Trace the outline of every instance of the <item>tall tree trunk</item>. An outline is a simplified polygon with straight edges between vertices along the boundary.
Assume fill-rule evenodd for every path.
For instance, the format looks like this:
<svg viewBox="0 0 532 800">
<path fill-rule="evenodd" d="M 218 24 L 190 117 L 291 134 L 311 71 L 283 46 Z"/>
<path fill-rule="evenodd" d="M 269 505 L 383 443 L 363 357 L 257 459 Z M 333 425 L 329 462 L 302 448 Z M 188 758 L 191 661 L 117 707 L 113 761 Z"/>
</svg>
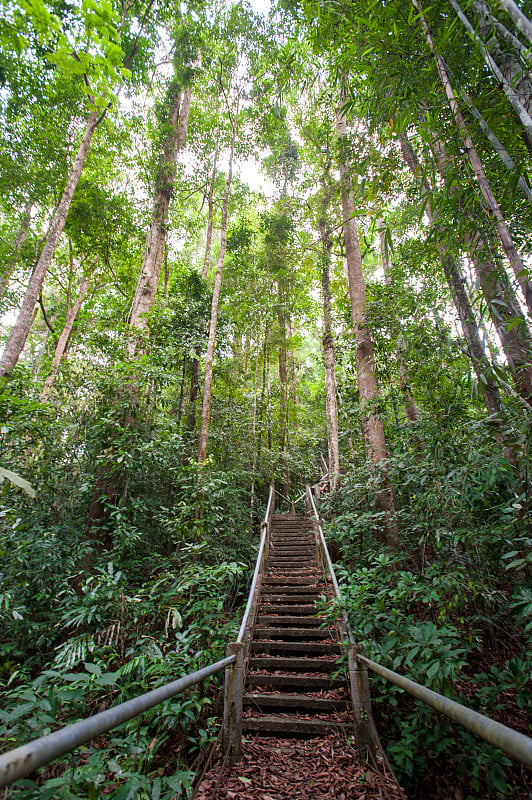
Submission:
<svg viewBox="0 0 532 800">
<path fill-rule="evenodd" d="M 462 87 L 459 92 L 463 100 L 473 117 L 477 120 L 480 127 L 490 142 L 501 161 L 509 172 L 516 173 L 516 166 L 515 162 L 509 153 L 492 130 L 484 118 L 475 106 L 468 93 Z M 518 176 L 518 185 L 521 191 L 528 201 L 532 204 L 532 189 L 522 175 Z"/>
<path fill-rule="evenodd" d="M 201 467 L 206 457 L 208 438 L 212 389 L 213 365 L 219 302 L 225 255 L 229 196 L 231 184 L 235 143 L 238 126 L 238 110 L 239 104 L 238 101 L 233 122 L 228 171 L 223 200 L 220 239 L 220 250 L 215 278 L 211 308 L 210 326 L 207 345 L 202 412 L 198 450 L 198 463 Z"/>
<path fill-rule="evenodd" d="M 11 258 L 4 272 L 0 281 L 0 298 L 3 297 L 9 285 L 17 260 L 19 254 L 28 232 L 31 218 L 31 212 L 33 205 L 33 200 L 29 199 L 26 203 L 21 219 L 19 228 L 13 246 L 13 250 Z"/>
<path fill-rule="evenodd" d="M 206 237 L 206 244 L 204 262 L 202 272 L 202 279 L 206 280 L 210 267 L 210 261 L 212 245 L 213 222 L 214 212 L 214 188 L 217 171 L 217 163 L 219 152 L 219 147 L 217 146 L 215 151 L 213 165 L 212 175 L 209 188 L 208 199 L 208 219 Z"/>
<path fill-rule="evenodd" d="M 288 441 L 288 381 L 287 358 L 287 330 L 286 313 L 284 307 L 284 295 L 280 277 L 277 281 L 277 314 L 280 338 L 279 343 L 279 371 L 280 393 L 279 418 L 279 449 L 282 453 L 287 449 Z"/>
<path fill-rule="evenodd" d="M 75 300 L 72 306 L 68 309 L 64 326 L 60 336 L 57 342 L 49 373 L 46 379 L 41 392 L 40 397 L 41 403 L 45 400 L 53 385 L 62 360 L 65 353 L 75 320 L 83 302 L 89 287 L 90 281 L 89 276 L 84 275 L 81 280 L 80 286 Z"/>
<path fill-rule="evenodd" d="M 271 374 L 270 351 L 270 344 L 268 340 L 267 347 L 267 351 L 266 355 L 267 361 L 267 411 L 268 433 L 268 448 L 270 455 L 271 453 L 273 444 L 272 437 L 272 414 L 271 391 Z"/>
<path fill-rule="evenodd" d="M 269 336 L 269 321 L 267 320 L 265 325 L 263 351 L 262 385 L 258 419 L 259 429 L 258 429 L 257 452 L 257 461 L 260 462 L 261 447 L 262 441 L 262 430 L 265 406 L 267 369 L 268 334 Z"/>
<path fill-rule="evenodd" d="M 252 482 L 250 496 L 250 523 L 253 524 L 253 519 L 255 500 L 256 471 L 257 463 L 257 386 L 259 355 L 259 350 L 257 350 L 255 362 L 254 379 L 253 408 L 252 439 Z"/>
<path fill-rule="evenodd" d="M 347 157 L 342 151 L 340 157 L 340 183 L 346 259 L 352 318 L 355 336 L 355 351 L 365 447 L 369 462 L 381 468 L 385 485 L 378 491 L 377 506 L 386 516 L 386 542 L 396 548 L 399 544 L 399 533 L 395 513 L 395 506 L 392 492 L 387 480 L 387 454 L 383 424 L 379 417 L 375 407 L 379 399 L 379 395 L 374 364 L 372 339 L 366 325 L 365 314 L 366 292 L 359 241 L 354 219 L 355 209 L 350 170 Z M 336 130 L 341 149 L 345 148 L 347 128 L 345 115 L 337 108 L 336 115 Z"/>
<path fill-rule="evenodd" d="M 293 332 L 290 314 L 287 319 L 287 329 L 289 345 L 287 353 L 288 357 L 288 372 L 289 394 L 289 402 L 288 419 L 291 424 L 292 431 L 297 434 L 298 428 L 298 422 L 297 409 L 298 405 L 297 400 L 296 358 L 292 343 Z"/>
<path fill-rule="evenodd" d="M 290 474 L 288 461 L 289 443 L 289 395 L 288 372 L 287 329 L 287 316 L 284 304 L 284 294 L 283 279 L 279 277 L 277 281 L 278 294 L 277 313 L 280 334 L 278 367 L 279 371 L 280 394 L 279 413 L 279 449 L 283 462 L 283 482 L 281 488 L 283 494 L 288 498 L 290 489 Z"/>
<path fill-rule="evenodd" d="M 209 271 L 212 246 L 213 223 L 214 209 L 214 185 L 217 172 L 216 170 L 219 151 L 218 145 L 215 151 L 212 174 L 208 197 L 208 220 L 204 261 L 201 278 L 206 281 Z M 188 410 L 186 421 L 186 426 L 189 431 L 194 431 L 196 422 L 196 405 L 199 388 L 199 378 L 200 372 L 199 359 L 201 351 L 199 347 L 195 347 L 195 356 L 192 361 L 191 368 L 191 377 Z"/>
<path fill-rule="evenodd" d="M 483 237 L 477 223 L 472 219 L 469 231 L 466 229 L 465 238 L 469 248 L 471 258 L 489 309 L 490 315 L 499 335 L 517 391 L 525 401 L 530 402 L 532 397 L 532 339 L 525 319 L 504 268 L 496 264 L 490 254 L 489 238 Z M 437 155 L 437 162 L 440 173 L 449 186 L 454 186 L 448 174 L 451 161 L 442 142 L 436 141 L 433 145 Z"/>
<path fill-rule="evenodd" d="M 79 148 L 75 158 L 69 178 L 56 211 L 55 216 L 39 258 L 30 278 L 18 317 L 9 335 L 0 363 L 0 376 L 4 382 L 8 380 L 15 366 L 27 340 L 31 326 L 33 310 L 41 291 L 44 280 L 65 224 L 75 190 L 78 183 L 88 154 L 95 129 L 102 119 L 105 113 L 98 109 L 90 112 Z"/>
<path fill-rule="evenodd" d="M 517 393 L 528 403 L 532 403 L 532 338 L 525 318 L 503 266 L 496 264 L 489 254 L 487 241 L 473 227 L 473 233 L 465 235 L 469 244 L 471 258 L 484 296 L 487 302 L 491 318 L 496 329 L 504 351 Z"/>
<path fill-rule="evenodd" d="M 532 24 L 530 21 L 518 7 L 514 0 L 498 0 L 498 4 L 506 11 L 513 20 L 516 26 L 525 36 L 532 45 Z"/>
<path fill-rule="evenodd" d="M 328 182 L 325 178 L 322 182 L 323 192 L 321 202 L 321 211 L 319 221 L 320 238 L 322 246 L 320 255 L 321 259 L 322 298 L 323 306 L 323 338 L 322 342 L 323 350 L 328 447 L 329 463 L 329 482 L 332 491 L 336 490 L 340 473 L 339 452 L 339 437 L 334 348 L 332 332 L 331 294 L 330 285 L 330 269 L 332 245 L 331 230 L 327 215 L 330 197 Z"/>
<path fill-rule="evenodd" d="M 421 10 L 419 0 L 411 0 L 418 13 L 418 18 L 425 35 L 426 40 L 435 60 L 437 70 L 449 102 L 454 119 L 463 141 L 474 173 L 483 197 L 486 203 L 488 214 L 494 219 L 497 232 L 504 252 L 520 285 L 530 314 L 532 314 L 532 288 L 528 279 L 528 271 L 517 251 L 499 206 L 494 196 L 481 162 L 461 113 L 442 58 L 438 55 L 426 20 Z"/>
<path fill-rule="evenodd" d="M 182 416 L 183 409 L 184 389 L 187 363 L 187 355 L 185 351 L 183 358 L 181 377 L 178 403 L 177 424 L 179 428 Z"/>
<path fill-rule="evenodd" d="M 146 330 L 148 326 L 147 316 L 153 305 L 156 296 L 166 237 L 169 207 L 176 173 L 177 157 L 186 139 L 191 98 L 191 88 L 178 91 L 172 86 L 170 93 L 167 119 L 165 127 L 167 132 L 164 138 L 162 154 L 157 176 L 152 216 L 145 248 L 144 258 L 129 318 L 130 326 L 137 334 Z M 127 347 L 128 355 L 133 358 L 138 348 L 138 336 L 131 335 Z"/>
<path fill-rule="evenodd" d="M 198 347 L 195 351 L 195 357 L 192 361 L 191 368 L 191 373 L 190 386 L 187 415 L 185 424 L 187 429 L 191 432 L 194 431 L 196 423 L 196 406 L 199 389 L 199 379 L 200 371 L 199 362 L 200 348 Z"/>
<path fill-rule="evenodd" d="M 464 281 L 450 252 L 444 243 L 437 241 L 436 245 L 446 280 L 459 317 L 473 367 L 486 407 L 489 416 L 500 421 L 499 425 L 506 421 L 506 415 L 498 387 L 493 375 L 493 371 L 490 363 L 486 356 L 478 331 L 477 325 L 465 286 Z M 402 153 L 407 164 L 424 193 L 430 193 L 430 188 L 427 181 L 423 179 L 420 168 L 420 163 L 406 135 L 402 134 L 400 138 Z M 438 215 L 430 211 L 429 204 L 424 208 L 431 226 L 437 225 Z M 501 447 L 505 447 L 501 434 L 497 430 L 496 437 Z"/>
<path fill-rule="evenodd" d="M 511 54 L 503 52 L 493 30 L 486 19 L 485 14 L 487 10 L 483 3 L 474 3 L 478 24 L 475 29 L 456 0 L 449 0 L 465 28 L 478 46 L 488 67 L 500 85 L 518 117 L 525 131 L 529 144 L 532 142 L 532 119 L 529 114 L 532 109 L 532 86 L 529 76 L 525 73 L 516 57 Z M 486 44 L 481 37 L 486 35 L 491 36 Z"/>
</svg>

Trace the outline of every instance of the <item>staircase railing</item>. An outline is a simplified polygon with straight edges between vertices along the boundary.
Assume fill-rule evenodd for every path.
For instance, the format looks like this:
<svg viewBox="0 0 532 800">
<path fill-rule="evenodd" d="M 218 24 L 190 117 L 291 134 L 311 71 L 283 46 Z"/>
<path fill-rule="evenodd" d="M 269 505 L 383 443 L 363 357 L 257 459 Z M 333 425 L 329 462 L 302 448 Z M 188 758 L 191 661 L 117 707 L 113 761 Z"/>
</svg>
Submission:
<svg viewBox="0 0 532 800">
<path fill-rule="evenodd" d="M 334 590 L 335 595 L 341 615 L 338 621 L 339 632 L 348 643 L 347 648 L 349 681 L 354 717 L 355 736 L 358 750 L 362 754 L 369 750 L 374 756 L 383 752 L 372 716 L 369 680 L 366 666 L 357 659 L 358 655 L 364 653 L 363 646 L 357 643 L 350 625 L 347 613 L 344 607 L 338 583 L 310 486 L 306 486 L 307 505 L 312 521 L 316 539 L 317 557 L 318 565 L 327 577 Z"/>
<path fill-rule="evenodd" d="M 431 707 L 499 749 L 509 756 L 532 768 L 532 738 L 498 722 L 393 671 L 367 658 L 364 654 L 362 646 L 355 644 L 354 652 L 356 661 L 364 670 L 369 669 Z M 318 513 L 309 487 L 307 487 L 307 499 L 319 541 L 318 547 L 322 553 L 334 587 L 337 599 L 341 605 L 343 618 L 351 648 L 354 638 L 349 623 L 328 551 Z"/>
<path fill-rule="evenodd" d="M 181 692 L 201 682 L 206 678 L 231 665 L 236 661 L 236 656 L 232 655 L 180 678 L 97 714 L 62 728 L 54 732 L 8 752 L 0 756 L 0 789 L 29 774 L 39 767 L 44 765 L 75 749 L 82 744 L 96 737 L 141 714 Z"/>
<path fill-rule="evenodd" d="M 269 497 L 264 519 L 261 524 L 261 535 L 255 568 L 244 614 L 236 641 L 227 645 L 227 656 L 235 660 L 226 668 L 224 698 L 223 749 L 229 763 L 234 763 L 241 758 L 242 721 L 244 685 L 246 660 L 248 656 L 251 633 L 254 624 L 264 568 L 269 554 L 270 529 L 272 516 L 275 510 L 275 490 L 272 484 L 269 493 Z"/>
</svg>

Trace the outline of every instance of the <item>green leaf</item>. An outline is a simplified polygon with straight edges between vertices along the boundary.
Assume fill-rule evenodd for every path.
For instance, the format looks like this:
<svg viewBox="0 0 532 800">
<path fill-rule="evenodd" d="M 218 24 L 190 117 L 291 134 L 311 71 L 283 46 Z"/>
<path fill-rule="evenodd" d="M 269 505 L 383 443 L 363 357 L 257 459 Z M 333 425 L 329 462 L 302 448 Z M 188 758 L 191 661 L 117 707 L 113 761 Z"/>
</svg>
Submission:
<svg viewBox="0 0 532 800">
<path fill-rule="evenodd" d="M 36 493 L 29 482 L 13 471 L 0 467 L 0 484 L 6 479 L 16 486 L 22 489 L 30 498 L 35 499 Z"/>
<path fill-rule="evenodd" d="M 161 793 L 161 778 L 157 777 L 153 782 L 152 789 L 151 800 L 159 800 Z"/>
<path fill-rule="evenodd" d="M 87 672 L 97 675 L 99 677 L 101 677 L 102 673 L 101 669 L 98 665 L 87 662 L 84 662 L 84 666 Z"/>
</svg>

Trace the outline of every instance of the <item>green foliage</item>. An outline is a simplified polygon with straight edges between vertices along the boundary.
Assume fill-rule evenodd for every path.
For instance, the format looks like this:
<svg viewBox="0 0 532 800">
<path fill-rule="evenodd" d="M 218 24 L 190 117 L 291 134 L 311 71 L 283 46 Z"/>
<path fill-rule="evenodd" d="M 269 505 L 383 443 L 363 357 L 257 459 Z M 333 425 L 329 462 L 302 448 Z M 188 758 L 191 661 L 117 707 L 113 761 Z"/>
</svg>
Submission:
<svg viewBox="0 0 532 800">
<path fill-rule="evenodd" d="M 367 509 L 374 479 L 363 467 L 350 472 L 336 494 L 324 499 L 320 514 L 333 514 L 327 529 L 330 545 L 344 563 L 336 568 L 355 637 L 364 644 L 370 658 L 495 719 L 512 707 L 531 714 L 529 686 L 531 595 L 522 582 L 527 563 L 528 526 L 522 515 L 522 499 L 515 501 L 515 476 L 489 442 L 486 425 L 478 422 L 463 426 L 461 435 L 453 434 L 456 416 L 450 414 L 445 437 L 427 422 L 396 437 L 389 468 L 402 530 L 402 549 L 392 553 L 381 547 L 380 514 Z M 387 750 L 399 775 L 414 792 L 424 782 L 420 777 L 444 759 L 451 763 L 470 798 L 510 796 L 515 787 L 509 759 L 457 727 L 453 727 L 420 703 L 408 700 L 402 691 L 375 677 L 373 696 L 382 729 L 386 730 Z M 423 451 L 412 446 L 412 436 L 422 436 Z"/>
</svg>

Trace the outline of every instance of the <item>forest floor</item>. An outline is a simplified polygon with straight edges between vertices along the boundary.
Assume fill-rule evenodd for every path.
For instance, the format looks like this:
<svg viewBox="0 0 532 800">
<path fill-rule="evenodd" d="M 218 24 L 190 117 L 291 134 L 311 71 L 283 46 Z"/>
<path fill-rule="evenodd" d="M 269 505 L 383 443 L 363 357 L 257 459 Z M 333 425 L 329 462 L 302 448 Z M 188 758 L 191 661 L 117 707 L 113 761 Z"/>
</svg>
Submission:
<svg viewBox="0 0 532 800">
<path fill-rule="evenodd" d="M 391 776 L 378 773 L 358 761 L 353 746 L 343 737 L 337 734 L 317 739 L 299 740 L 248 738 L 244 739 L 242 757 L 238 763 L 230 767 L 220 764 L 209 771 L 198 786 L 193 800 L 326 800 L 404 800 L 405 796 Z"/>
</svg>

